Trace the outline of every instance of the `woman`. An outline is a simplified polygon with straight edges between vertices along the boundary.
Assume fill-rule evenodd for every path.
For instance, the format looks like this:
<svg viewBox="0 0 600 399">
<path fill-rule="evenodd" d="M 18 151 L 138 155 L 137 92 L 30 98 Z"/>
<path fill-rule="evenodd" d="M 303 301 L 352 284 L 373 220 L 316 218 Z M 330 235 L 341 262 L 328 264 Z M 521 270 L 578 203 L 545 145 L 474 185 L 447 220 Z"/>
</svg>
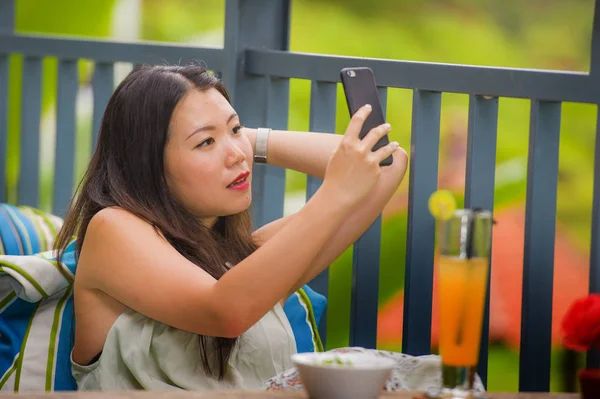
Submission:
<svg viewBox="0 0 600 399">
<path fill-rule="evenodd" d="M 105 390 L 130 389 L 188 389 L 259 388 L 264 380 L 292 366 L 289 358 L 295 350 L 294 337 L 280 304 L 292 293 L 322 271 L 364 232 L 389 200 L 405 174 L 407 155 L 395 142 L 374 152 L 371 147 L 391 129 L 387 124 L 373 129 L 363 141 L 357 137 L 370 108 L 365 105 L 352 119 L 344 136 L 326 134 L 257 130 L 242 127 L 222 83 L 199 66 L 178 67 L 142 67 L 131 72 L 116 89 L 107 106 L 101 126 L 97 148 L 58 239 L 57 248 L 63 252 L 73 236 L 77 236 L 78 268 L 74 286 L 76 329 L 72 359 L 73 373 L 80 389 Z M 252 233 L 250 218 L 252 168 L 255 146 L 268 163 L 324 178 L 322 186 L 297 214 L 279 219 Z M 379 167 L 379 162 L 393 153 L 393 166 Z"/>
</svg>

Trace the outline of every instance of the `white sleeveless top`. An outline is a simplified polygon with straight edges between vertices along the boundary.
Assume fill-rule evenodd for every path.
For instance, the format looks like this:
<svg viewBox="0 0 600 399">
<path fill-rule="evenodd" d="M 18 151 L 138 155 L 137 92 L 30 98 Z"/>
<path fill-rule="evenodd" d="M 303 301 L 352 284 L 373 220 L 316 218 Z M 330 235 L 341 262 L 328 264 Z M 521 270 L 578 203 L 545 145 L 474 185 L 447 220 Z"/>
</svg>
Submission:
<svg viewBox="0 0 600 399">
<path fill-rule="evenodd" d="M 205 374 L 200 357 L 200 343 L 197 335 L 170 327 L 130 310 L 121 314 L 110 329 L 100 358 L 89 366 L 82 366 L 72 361 L 72 371 L 79 390 L 130 390 L 134 389 L 155 390 L 169 390 L 264 389 L 265 381 L 281 372 L 293 367 L 290 356 L 296 352 L 296 344 L 290 324 L 279 302 L 273 309 L 240 337 L 231 355 L 225 378 L 220 381 Z"/>
</svg>

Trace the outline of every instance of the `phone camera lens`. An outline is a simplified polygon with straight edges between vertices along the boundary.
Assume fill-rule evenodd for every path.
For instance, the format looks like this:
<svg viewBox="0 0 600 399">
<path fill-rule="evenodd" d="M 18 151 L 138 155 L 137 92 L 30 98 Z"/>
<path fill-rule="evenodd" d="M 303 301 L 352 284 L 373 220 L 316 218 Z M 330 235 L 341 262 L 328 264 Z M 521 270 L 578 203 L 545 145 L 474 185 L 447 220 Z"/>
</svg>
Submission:
<svg viewBox="0 0 600 399">
<path fill-rule="evenodd" d="M 347 72 L 348 76 L 351 77 L 355 77 L 356 75 L 355 71 L 351 70 Z"/>
</svg>

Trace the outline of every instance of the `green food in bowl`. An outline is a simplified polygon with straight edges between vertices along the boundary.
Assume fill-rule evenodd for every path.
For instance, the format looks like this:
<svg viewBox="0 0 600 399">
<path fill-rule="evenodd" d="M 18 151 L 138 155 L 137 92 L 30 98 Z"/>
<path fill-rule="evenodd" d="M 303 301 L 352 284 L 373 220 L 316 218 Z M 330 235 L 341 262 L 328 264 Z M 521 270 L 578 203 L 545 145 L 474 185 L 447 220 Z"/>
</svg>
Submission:
<svg viewBox="0 0 600 399">
<path fill-rule="evenodd" d="M 349 366 L 353 366 L 353 363 L 349 360 L 343 360 L 338 357 L 336 357 L 332 359 L 325 359 L 318 362 L 315 364 L 326 365 L 338 365 Z"/>
</svg>

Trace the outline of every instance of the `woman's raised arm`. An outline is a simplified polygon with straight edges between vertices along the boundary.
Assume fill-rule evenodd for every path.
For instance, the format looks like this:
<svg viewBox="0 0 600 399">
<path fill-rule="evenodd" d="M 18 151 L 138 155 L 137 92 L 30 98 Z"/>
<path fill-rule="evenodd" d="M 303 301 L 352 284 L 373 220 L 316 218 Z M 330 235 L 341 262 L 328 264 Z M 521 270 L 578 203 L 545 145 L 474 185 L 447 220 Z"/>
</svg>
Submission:
<svg viewBox="0 0 600 399">
<path fill-rule="evenodd" d="M 342 223 L 339 228 L 330 238 L 327 245 L 322 248 L 306 271 L 298 280 L 284 298 L 288 296 L 317 275 L 339 256 L 363 234 L 381 212 L 402 181 L 406 171 L 408 158 L 406 152 L 402 149 L 393 154 L 394 161 L 391 166 L 381 167 L 381 177 L 369 193 Z M 268 163 L 277 166 L 294 170 L 317 177 L 323 178 L 329 159 L 344 137 L 336 134 L 272 130 L 269 136 L 267 149 Z M 298 215 L 291 215 L 267 224 L 256 231 L 254 235 L 258 243 L 265 243 L 274 237 L 289 223 Z M 254 148 L 256 129 L 245 129 Z"/>
</svg>

